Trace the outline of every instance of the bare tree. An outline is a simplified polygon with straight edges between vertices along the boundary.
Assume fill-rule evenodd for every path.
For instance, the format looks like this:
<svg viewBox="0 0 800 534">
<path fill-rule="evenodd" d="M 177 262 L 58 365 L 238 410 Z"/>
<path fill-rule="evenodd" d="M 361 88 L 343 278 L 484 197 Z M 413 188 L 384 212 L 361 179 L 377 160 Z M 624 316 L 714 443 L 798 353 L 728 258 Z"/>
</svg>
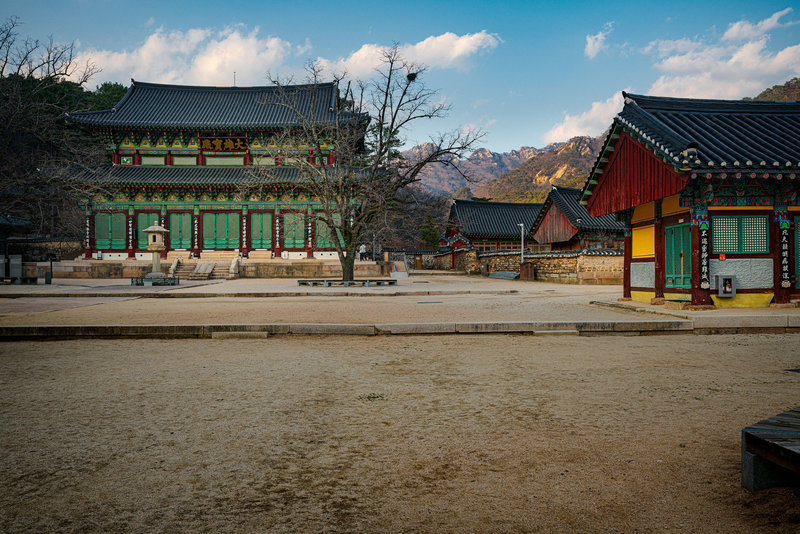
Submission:
<svg viewBox="0 0 800 534">
<path fill-rule="evenodd" d="M 307 146 L 310 154 L 321 159 L 330 150 L 335 156 L 334 164 L 314 165 L 299 161 L 303 185 L 321 204 L 318 218 L 339 238 L 333 240 L 342 268 L 343 280 L 352 280 L 354 275 L 354 260 L 359 244 L 373 237 L 374 229 L 387 214 L 399 208 L 403 201 L 401 192 L 419 180 L 421 171 L 431 165 L 454 165 L 455 161 L 471 150 L 483 134 L 479 131 L 456 131 L 432 135 L 425 150 L 417 151 L 411 156 L 403 156 L 399 150 L 410 127 L 418 122 L 445 117 L 449 110 L 448 106 L 439 100 L 437 91 L 428 88 L 423 81 L 426 68 L 405 60 L 396 46 L 384 51 L 381 64 L 374 77 L 368 80 L 347 82 L 344 76 L 334 76 L 334 82 L 340 90 L 339 103 L 333 106 L 336 117 L 334 123 L 317 121 L 317 107 L 332 105 L 321 98 L 312 98 L 311 108 L 298 106 L 298 99 L 292 97 L 293 87 L 277 79 L 270 80 L 278 87 L 280 97 L 269 105 L 284 106 L 290 109 L 297 122 L 284 133 L 297 139 L 300 145 Z M 324 76 L 321 66 L 314 64 L 309 67 L 309 80 L 312 88 L 323 81 Z M 269 173 L 269 168 L 262 168 L 260 172 Z"/>
<path fill-rule="evenodd" d="M 77 65 L 73 44 L 61 45 L 50 40 L 45 43 L 18 35 L 19 19 L 12 17 L 0 24 L 0 215 L 21 217 L 30 220 L 36 233 L 69 233 L 69 226 L 79 221 L 76 217 L 78 193 L 85 193 L 86 184 L 72 186 L 62 171 L 72 165 L 97 163 L 103 159 L 102 147 L 80 131 L 66 127 L 62 114 L 85 106 L 85 95 L 82 87 L 98 70 L 93 64 Z"/>
</svg>

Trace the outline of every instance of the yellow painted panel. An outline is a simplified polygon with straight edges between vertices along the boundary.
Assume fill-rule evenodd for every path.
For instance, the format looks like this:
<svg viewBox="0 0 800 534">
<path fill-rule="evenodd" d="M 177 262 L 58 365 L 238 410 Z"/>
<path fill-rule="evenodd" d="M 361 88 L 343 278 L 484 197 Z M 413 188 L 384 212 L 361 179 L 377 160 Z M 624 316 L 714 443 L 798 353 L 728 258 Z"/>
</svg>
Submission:
<svg viewBox="0 0 800 534">
<path fill-rule="evenodd" d="M 632 257 L 635 258 L 651 257 L 655 256 L 654 241 L 655 234 L 653 225 L 637 228 L 632 229 Z"/>
<path fill-rule="evenodd" d="M 631 299 L 634 300 L 647 303 L 649 304 L 654 297 L 655 299 L 655 292 L 637 291 L 631 291 Z"/>
<path fill-rule="evenodd" d="M 774 293 L 747 293 L 745 294 L 738 294 L 733 297 L 723 297 L 721 298 L 715 295 L 711 295 L 713 301 L 715 306 L 720 307 L 749 308 L 747 307 L 768 307 L 774 296 Z"/>
<path fill-rule="evenodd" d="M 634 211 L 631 222 L 638 222 L 655 219 L 654 218 L 655 211 L 654 206 L 655 206 L 654 202 L 648 202 L 650 203 L 643 204 L 634 208 Z"/>
<path fill-rule="evenodd" d="M 800 206 L 789 206 L 788 209 L 790 211 L 800 211 Z"/>
<path fill-rule="evenodd" d="M 665 300 L 678 301 L 691 301 L 691 295 L 687 293 L 666 293 L 665 291 L 664 296 Z"/>
<path fill-rule="evenodd" d="M 680 194 L 676 194 L 666 198 L 662 199 L 662 216 L 675 214 L 689 211 L 689 209 L 685 207 L 680 207 L 679 202 Z"/>
</svg>

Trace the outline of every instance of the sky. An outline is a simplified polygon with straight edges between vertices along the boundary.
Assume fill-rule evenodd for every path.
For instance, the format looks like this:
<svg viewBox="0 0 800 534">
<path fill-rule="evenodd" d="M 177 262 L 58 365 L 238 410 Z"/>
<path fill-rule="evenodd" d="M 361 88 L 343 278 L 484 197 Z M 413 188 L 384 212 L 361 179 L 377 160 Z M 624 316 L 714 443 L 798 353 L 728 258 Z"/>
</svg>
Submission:
<svg viewBox="0 0 800 534">
<path fill-rule="evenodd" d="M 478 2 L 467 0 L 455 2 L 355 2 L 229 1 L 69 0 L 5 0 L 0 15 L 19 17 L 20 36 L 73 44 L 80 61 L 92 61 L 103 70 L 88 83 L 90 89 L 108 80 L 128 85 L 131 78 L 148 82 L 224 86 L 240 86 L 267 85 L 267 74 L 304 81 L 304 67 L 315 60 L 333 72 L 345 72 L 352 80 L 372 77 L 382 49 L 397 44 L 405 57 L 427 67 L 423 82 L 439 91 L 437 98 L 451 106 L 447 118 L 418 124 L 406 136 L 407 147 L 426 141 L 433 133 L 468 128 L 486 131 L 480 146 L 499 152 L 562 141 L 578 135 L 600 135 L 623 105 L 622 91 L 671 97 L 739 99 L 800 75 L 800 6 L 788 1 L 664 2 Z"/>
</svg>

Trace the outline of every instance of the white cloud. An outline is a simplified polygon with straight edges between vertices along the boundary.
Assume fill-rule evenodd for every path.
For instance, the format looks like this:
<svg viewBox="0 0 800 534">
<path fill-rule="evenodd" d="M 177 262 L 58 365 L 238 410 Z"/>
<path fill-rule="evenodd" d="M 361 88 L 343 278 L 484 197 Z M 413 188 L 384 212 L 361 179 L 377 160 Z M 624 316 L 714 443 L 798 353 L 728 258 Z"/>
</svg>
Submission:
<svg viewBox="0 0 800 534">
<path fill-rule="evenodd" d="M 123 51 L 88 49 L 80 51 L 78 59 L 82 62 L 90 60 L 102 68 L 101 79 L 126 83 L 131 78 L 149 82 L 213 85 L 231 85 L 235 71 L 238 85 L 263 85 L 268 71 L 285 77 L 294 74 L 302 76 L 303 66 L 288 63 L 295 57 L 304 56 L 313 49 L 309 38 L 303 44 L 294 44 L 275 36 L 261 36 L 258 26 L 249 31 L 242 23 L 218 32 L 208 28 L 198 28 L 185 31 L 169 31 L 162 27 L 157 29 L 137 48 Z M 401 45 L 401 53 L 407 60 L 433 68 L 455 68 L 463 71 L 471 68 L 470 60 L 478 54 L 494 49 L 502 42 L 499 37 L 484 30 L 478 33 L 459 35 L 448 33 L 429 37 L 417 43 Z M 332 60 L 319 57 L 320 63 L 332 72 L 345 72 L 354 77 L 370 76 L 380 64 L 383 52 L 389 47 L 376 44 L 366 44 L 346 57 Z"/>
<path fill-rule="evenodd" d="M 746 96 L 754 96 L 767 87 L 776 83 L 780 83 L 800 74 L 800 45 L 789 46 L 773 53 L 767 48 L 768 36 L 762 36 L 759 40 L 745 42 L 741 44 L 724 46 L 703 44 L 688 52 L 666 56 L 654 65 L 662 74 L 651 86 L 647 93 L 662 96 L 677 96 L 681 97 L 737 99 Z"/>
<path fill-rule="evenodd" d="M 594 102 L 588 111 L 574 115 L 566 113 L 564 119 L 544 134 L 542 141 L 546 144 L 568 140 L 575 136 L 588 135 L 595 136 L 603 132 L 609 126 L 614 116 L 623 108 L 623 98 L 621 92 L 617 92 L 603 102 Z"/>
<path fill-rule="evenodd" d="M 127 51 L 96 50 L 92 49 L 79 52 L 79 61 L 91 60 L 103 69 L 101 76 L 105 80 L 125 82 L 131 77 L 143 81 L 166 83 L 186 83 L 210 85 L 229 85 L 233 80 L 233 71 L 237 72 L 237 82 L 242 85 L 263 84 L 266 72 L 279 66 L 290 53 L 291 44 L 276 37 L 260 37 L 258 27 L 246 34 L 241 27 L 232 27 L 216 33 L 209 29 L 191 29 L 187 31 L 168 31 L 161 27 L 150 35 L 139 48 Z"/>
<path fill-rule="evenodd" d="M 742 20 L 731 24 L 722 37 L 722 40 L 741 40 L 757 38 L 763 35 L 774 28 L 794 24 L 793 22 L 782 24 L 778 20 L 794 10 L 790 7 L 772 14 L 771 16 L 755 24 L 753 24 L 748 21 Z"/>
<path fill-rule="evenodd" d="M 584 54 L 591 59 L 595 58 L 601 51 L 605 50 L 609 47 L 605 42 L 607 37 L 613 30 L 613 21 L 611 22 L 607 22 L 603 27 L 603 29 L 596 34 L 586 36 L 586 42 L 584 50 Z"/>
<path fill-rule="evenodd" d="M 432 68 L 454 68 L 465 71 L 471 67 L 470 59 L 476 55 L 496 48 L 503 41 L 495 34 L 491 34 L 484 30 L 478 33 L 459 35 L 449 32 L 436 36 L 431 36 L 417 43 L 400 45 L 401 55 L 409 61 Z M 345 73 L 356 78 L 370 76 L 381 63 L 383 55 L 388 47 L 376 44 L 366 44 L 346 57 L 333 60 L 318 58 L 321 64 L 331 72 Z"/>
</svg>

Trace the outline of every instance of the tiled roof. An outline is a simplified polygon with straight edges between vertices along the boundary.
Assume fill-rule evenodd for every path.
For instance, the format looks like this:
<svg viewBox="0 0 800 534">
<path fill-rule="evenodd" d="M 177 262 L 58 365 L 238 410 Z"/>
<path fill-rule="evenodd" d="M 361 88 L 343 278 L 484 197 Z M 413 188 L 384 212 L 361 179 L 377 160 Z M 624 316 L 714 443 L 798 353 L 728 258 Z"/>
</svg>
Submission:
<svg viewBox="0 0 800 534">
<path fill-rule="evenodd" d="M 90 112 L 78 112 L 64 115 L 69 121 L 90 125 L 113 127 L 143 128 L 254 128 L 291 126 L 298 124 L 297 116 L 294 111 L 282 103 L 290 101 L 304 117 L 312 118 L 316 124 L 335 124 L 338 89 L 334 83 L 308 85 L 284 86 L 282 90 L 275 86 L 241 87 L 222 87 L 167 85 L 132 81 L 130 88 L 117 105 L 109 110 Z M 353 116 L 348 114 L 346 120 L 352 120 Z"/>
<path fill-rule="evenodd" d="M 537 231 L 550 205 L 553 204 L 566 216 L 569 221 L 579 229 L 596 230 L 621 231 L 625 230 L 625 225 L 617 220 L 614 214 L 610 214 L 597 217 L 590 215 L 585 207 L 580 202 L 582 193 L 580 189 L 553 186 L 533 226 L 533 232 Z"/>
<path fill-rule="evenodd" d="M 100 185 L 235 185 L 247 184 L 256 185 L 274 183 L 286 183 L 301 182 L 303 178 L 298 168 L 289 166 L 267 167 L 224 167 L 202 166 L 193 167 L 171 166 L 143 166 L 110 165 L 92 170 L 81 169 L 71 175 L 72 180 Z"/>
<path fill-rule="evenodd" d="M 800 102 L 708 100 L 637 95 L 623 92 L 625 103 L 622 111 L 616 115 L 611 128 L 584 187 L 582 202 L 586 204 L 611 156 L 622 129 L 626 130 L 666 163 L 679 172 L 706 172 L 710 170 L 756 172 L 791 172 L 800 167 Z"/>
<path fill-rule="evenodd" d="M 451 208 L 450 218 L 456 225 L 460 233 L 466 236 L 474 237 L 478 236 L 520 238 L 520 229 L 517 223 L 523 223 L 525 234 L 527 236 L 542 207 L 542 203 L 509 203 L 455 200 Z"/>
<path fill-rule="evenodd" d="M 623 109 L 613 120 L 630 129 L 634 135 L 651 146 L 658 155 L 665 157 L 675 166 L 703 169 L 717 167 L 752 169 L 787 167 L 792 168 L 800 167 L 800 102 L 729 101 L 658 97 L 622 93 L 626 101 Z"/>
</svg>

